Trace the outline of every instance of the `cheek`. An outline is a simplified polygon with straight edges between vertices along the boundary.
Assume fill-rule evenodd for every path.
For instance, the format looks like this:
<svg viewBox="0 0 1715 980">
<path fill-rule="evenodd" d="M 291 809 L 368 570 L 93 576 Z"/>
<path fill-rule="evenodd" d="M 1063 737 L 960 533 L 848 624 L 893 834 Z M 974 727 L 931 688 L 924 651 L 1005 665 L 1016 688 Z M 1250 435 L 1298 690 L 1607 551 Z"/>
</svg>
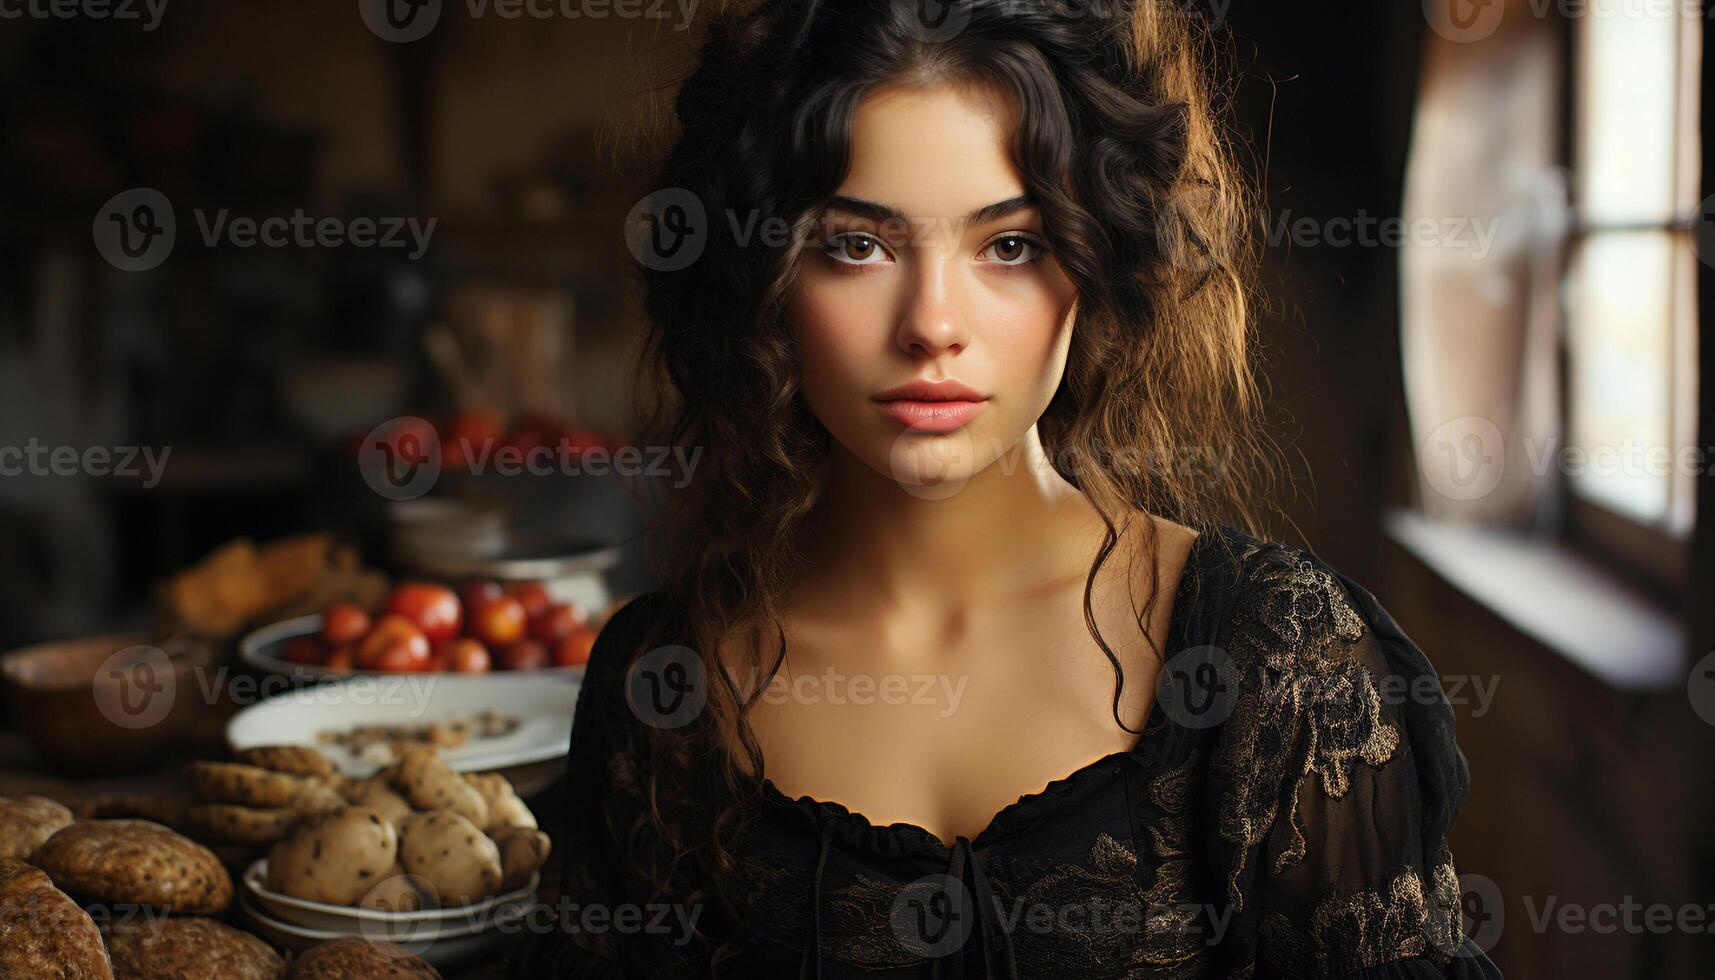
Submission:
<svg viewBox="0 0 1715 980">
<path fill-rule="evenodd" d="M 984 292 L 980 308 L 974 311 L 983 327 L 982 341 L 988 348 L 986 360 L 993 365 L 997 381 L 1028 403 L 1045 402 L 1059 383 L 1069 348 L 1075 304 L 1071 285 L 1035 279 L 1012 288 L 1000 288 Z"/>
<path fill-rule="evenodd" d="M 876 355 L 886 334 L 885 305 L 875 298 L 827 276 L 814 273 L 800 276 L 787 303 L 787 313 L 793 338 L 797 346 L 805 386 L 824 390 L 843 387 L 859 376 L 863 363 Z"/>
</svg>

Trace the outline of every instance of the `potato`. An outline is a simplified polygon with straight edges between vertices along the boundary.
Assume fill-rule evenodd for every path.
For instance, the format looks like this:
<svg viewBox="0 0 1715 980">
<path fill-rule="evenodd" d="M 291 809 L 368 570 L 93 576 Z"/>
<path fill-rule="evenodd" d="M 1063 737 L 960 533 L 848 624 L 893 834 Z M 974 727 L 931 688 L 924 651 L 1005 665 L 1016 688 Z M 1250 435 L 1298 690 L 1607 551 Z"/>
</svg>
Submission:
<svg viewBox="0 0 1715 980">
<path fill-rule="evenodd" d="M 393 912 L 419 911 L 425 907 L 426 899 L 423 880 L 410 874 L 396 861 L 385 877 L 365 894 L 358 903 L 361 907 Z"/>
<path fill-rule="evenodd" d="M 267 886 L 270 890 L 308 900 L 340 905 L 354 905 L 391 870 L 398 856 L 398 836 L 392 824 L 377 809 L 353 806 L 306 823 L 271 849 L 268 861 Z"/>
<path fill-rule="evenodd" d="M 432 887 L 441 904 L 447 906 L 475 901 L 497 892 L 502 879 L 502 864 L 498 845 L 465 816 L 447 808 L 409 816 L 400 826 L 399 861 L 409 873 L 425 878 Z"/>
<path fill-rule="evenodd" d="M 545 862 L 551 849 L 550 837 L 541 831 L 531 828 L 507 826 L 491 831 L 490 835 L 497 845 L 501 856 L 502 878 L 499 891 L 509 891 L 524 886 L 530 878 Z"/>
<path fill-rule="evenodd" d="M 464 817 L 479 830 L 489 824 L 486 802 L 478 789 L 459 777 L 431 746 L 413 745 L 404 748 L 394 778 L 394 785 L 416 809 L 423 810 L 449 809 Z"/>
<path fill-rule="evenodd" d="M 414 812 L 410 803 L 392 787 L 388 773 L 378 773 L 365 779 L 352 782 L 345 791 L 344 798 L 354 805 L 369 807 L 378 811 L 396 827 L 403 820 Z"/>
<path fill-rule="evenodd" d="M 463 778 L 483 796 L 488 811 L 488 821 L 483 829 L 490 830 L 505 826 L 521 827 L 534 829 L 538 826 L 535 817 L 504 776 L 497 772 L 464 774 Z"/>
</svg>

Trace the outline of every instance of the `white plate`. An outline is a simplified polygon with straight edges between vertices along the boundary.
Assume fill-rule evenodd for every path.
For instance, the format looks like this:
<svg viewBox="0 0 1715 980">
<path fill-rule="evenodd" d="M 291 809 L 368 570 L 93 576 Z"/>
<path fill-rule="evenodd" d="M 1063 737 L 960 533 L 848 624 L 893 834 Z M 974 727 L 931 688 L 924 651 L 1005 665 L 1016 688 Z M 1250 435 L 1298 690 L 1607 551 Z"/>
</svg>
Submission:
<svg viewBox="0 0 1715 980">
<path fill-rule="evenodd" d="M 259 628 L 242 637 L 238 645 L 240 656 L 245 662 L 262 671 L 305 679 L 348 676 L 318 664 L 298 664 L 285 659 L 284 648 L 291 638 L 320 634 L 323 624 L 323 615 L 311 614 L 274 623 Z M 538 676 L 542 675 L 583 677 L 584 665 L 566 667 L 546 667 L 529 671 L 505 672 L 472 676 Z M 371 672 L 353 671 L 360 676 Z M 377 676 L 396 676 L 389 673 Z"/>
<path fill-rule="evenodd" d="M 532 901 L 539 879 L 538 873 L 517 889 L 468 904 L 424 909 L 411 912 L 397 912 L 316 902 L 267 890 L 267 858 L 249 864 L 241 879 L 251 904 L 282 923 L 302 929 L 345 935 L 360 935 L 402 943 L 443 939 L 484 931 L 512 920 Z"/>
<path fill-rule="evenodd" d="M 420 957 L 443 972 L 459 969 L 483 959 L 491 959 L 516 943 L 523 930 L 520 923 L 510 928 L 396 944 Z M 302 951 L 326 941 L 354 937 L 379 940 L 382 936 L 357 931 L 349 932 L 309 929 L 279 920 L 258 907 L 246 893 L 238 896 L 239 909 L 257 933 L 274 945 L 287 950 Z"/>
<path fill-rule="evenodd" d="M 317 739 L 323 730 L 345 731 L 357 725 L 378 724 L 420 726 L 461 715 L 472 718 L 492 708 L 518 719 L 518 727 L 506 735 L 488 738 L 473 737 L 463 745 L 439 750 L 441 755 L 455 771 L 478 771 L 550 760 L 567 754 L 580 679 L 563 676 L 464 675 L 440 673 L 404 673 L 360 676 L 321 681 L 281 693 L 237 712 L 226 726 L 227 741 L 235 753 L 254 746 L 285 744 L 311 745 L 321 750 L 346 774 L 359 779 L 382 768 L 336 744 Z"/>
</svg>

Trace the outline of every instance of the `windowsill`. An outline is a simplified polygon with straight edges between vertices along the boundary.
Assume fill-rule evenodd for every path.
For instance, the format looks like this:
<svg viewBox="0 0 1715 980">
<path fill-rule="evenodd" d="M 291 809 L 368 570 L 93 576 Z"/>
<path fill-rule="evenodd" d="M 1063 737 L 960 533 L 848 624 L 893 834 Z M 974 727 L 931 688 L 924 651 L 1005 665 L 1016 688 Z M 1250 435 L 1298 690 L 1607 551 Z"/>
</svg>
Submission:
<svg viewBox="0 0 1715 980">
<path fill-rule="evenodd" d="M 1395 509 L 1383 517 L 1386 534 L 1453 587 L 1524 633 L 1606 683 L 1620 690 L 1655 693 L 1683 687 L 1687 668 L 1684 630 L 1675 615 L 1633 590 L 1587 558 L 1557 542 L 1532 539 L 1524 535 L 1487 527 L 1429 520 L 1415 513 Z"/>
</svg>

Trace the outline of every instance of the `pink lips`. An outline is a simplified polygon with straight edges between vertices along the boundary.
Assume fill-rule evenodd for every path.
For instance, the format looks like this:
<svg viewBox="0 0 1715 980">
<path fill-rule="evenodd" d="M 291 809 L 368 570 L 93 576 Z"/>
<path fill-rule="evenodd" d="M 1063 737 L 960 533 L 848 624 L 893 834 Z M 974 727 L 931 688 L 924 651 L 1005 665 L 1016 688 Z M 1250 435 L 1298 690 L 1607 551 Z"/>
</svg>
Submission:
<svg viewBox="0 0 1715 980">
<path fill-rule="evenodd" d="M 974 390 L 955 381 L 948 380 L 939 382 L 914 381 L 874 396 L 874 400 L 882 412 L 910 430 L 925 432 L 949 432 L 968 424 L 982 409 L 988 398 Z"/>
</svg>

